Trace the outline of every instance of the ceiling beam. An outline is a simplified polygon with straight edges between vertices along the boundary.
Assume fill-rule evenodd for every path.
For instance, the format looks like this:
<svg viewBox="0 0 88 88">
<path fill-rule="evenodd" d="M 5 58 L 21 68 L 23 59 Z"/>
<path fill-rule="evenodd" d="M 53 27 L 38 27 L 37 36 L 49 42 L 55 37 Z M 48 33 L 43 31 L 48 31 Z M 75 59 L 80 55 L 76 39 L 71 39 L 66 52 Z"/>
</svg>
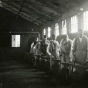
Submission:
<svg viewBox="0 0 88 88">
<path fill-rule="evenodd" d="M 36 7 L 31 5 L 31 3 L 25 3 L 26 5 L 25 6 L 27 6 L 28 4 L 29 10 L 30 10 L 30 8 L 34 10 L 34 13 L 33 14 L 35 14 L 35 10 L 39 15 L 42 15 L 42 18 L 44 18 L 43 20 L 45 19 L 45 21 L 50 21 L 50 20 L 53 20 L 54 19 L 53 16 L 50 14 L 50 16 L 47 14 L 47 12 L 46 13 L 43 11 L 38 10 L 38 8 L 37 9 L 35 8 Z M 19 1 L 18 3 L 20 2 L 20 0 L 16 0 L 16 1 Z M 4 0 L 4 1 L 8 1 L 8 0 Z M 10 3 L 12 3 L 11 1 Z M 11 0 L 14 1 L 14 0 Z M 22 0 L 21 0 L 22 1 Z M 26 0 L 27 1 L 27 0 Z M 6 2 L 7 3 L 7 2 Z M 13 2 L 14 3 L 14 2 Z M 39 18 L 39 17 L 38 18 Z"/>
<path fill-rule="evenodd" d="M 15 8 L 11 8 L 13 7 L 6 5 L 8 4 L 3 3 L 2 5 L 4 6 L 2 7 L 14 13 L 15 14 L 17 14 L 19 10 Z M 33 18 L 32 20 L 30 16 L 26 14 L 26 17 L 24 14 L 26 13 L 22 14 L 24 13 L 20 13 L 19 15 L 24 18 L 37 25 L 41 25 L 37 22 L 33 22 Z M 42 24 L 42 23 L 41 22 L 41 24 Z"/>
<path fill-rule="evenodd" d="M 20 7 L 18 14 L 17 13 L 17 18 L 15 19 L 18 19 L 20 12 L 21 12 L 24 5 L 24 1 Z"/>
<path fill-rule="evenodd" d="M 25 4 L 28 8 L 33 10 L 41 15 L 42 15 L 49 19 L 52 19 L 51 16 L 50 16 L 43 11 L 40 10 L 42 9 L 39 9 L 43 7 L 38 8 L 37 6 L 33 5 L 30 3 L 25 3 Z"/>
<path fill-rule="evenodd" d="M 22 11 L 20 13 L 22 12 L 23 14 L 23 12 L 29 14 L 33 20 L 35 20 L 41 17 L 37 15 L 34 14 L 36 13 L 29 10 L 31 9 L 26 9 L 28 8 L 24 6 L 22 9 Z M 7 3 L 15 8 L 20 9 L 21 5 L 13 2 L 9 2 L 11 3 Z M 40 22 L 39 21 L 41 22 L 39 23 L 42 23 L 48 20 L 46 18 L 45 16 L 41 16 L 42 19 L 36 21 Z M 42 20 L 44 21 L 41 21 Z"/>
</svg>

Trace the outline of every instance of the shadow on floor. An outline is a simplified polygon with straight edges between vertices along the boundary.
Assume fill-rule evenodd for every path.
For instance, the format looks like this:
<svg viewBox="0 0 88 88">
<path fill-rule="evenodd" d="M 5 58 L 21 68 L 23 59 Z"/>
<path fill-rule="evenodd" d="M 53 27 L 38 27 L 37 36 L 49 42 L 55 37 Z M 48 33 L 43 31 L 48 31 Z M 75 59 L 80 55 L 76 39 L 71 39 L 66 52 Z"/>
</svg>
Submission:
<svg viewBox="0 0 88 88">
<path fill-rule="evenodd" d="M 41 72 L 35 69 L 30 69 L 29 65 L 27 65 L 23 64 L 18 61 L 10 61 L 6 62 L 1 62 L 0 65 L 0 88 L 55 88 L 55 86 L 49 76 L 48 76 L 43 72 Z"/>
</svg>

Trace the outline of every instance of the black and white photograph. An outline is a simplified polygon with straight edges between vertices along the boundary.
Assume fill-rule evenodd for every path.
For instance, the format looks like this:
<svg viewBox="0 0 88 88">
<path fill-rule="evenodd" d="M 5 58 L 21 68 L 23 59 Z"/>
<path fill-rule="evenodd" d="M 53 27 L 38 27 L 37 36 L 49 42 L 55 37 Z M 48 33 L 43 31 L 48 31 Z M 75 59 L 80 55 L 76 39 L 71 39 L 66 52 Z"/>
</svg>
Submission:
<svg viewBox="0 0 88 88">
<path fill-rule="evenodd" d="M 88 88 L 88 0 L 0 0 L 0 88 Z"/>
</svg>

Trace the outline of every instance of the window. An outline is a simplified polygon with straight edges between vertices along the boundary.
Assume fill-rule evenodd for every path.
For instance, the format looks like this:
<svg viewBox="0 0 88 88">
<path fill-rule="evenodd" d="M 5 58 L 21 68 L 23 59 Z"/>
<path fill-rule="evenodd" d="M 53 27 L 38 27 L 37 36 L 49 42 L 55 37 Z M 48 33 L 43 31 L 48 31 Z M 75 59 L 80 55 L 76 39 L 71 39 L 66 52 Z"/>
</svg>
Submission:
<svg viewBox="0 0 88 88">
<path fill-rule="evenodd" d="M 12 47 L 20 47 L 20 35 L 12 35 Z"/>
<path fill-rule="evenodd" d="M 76 33 L 78 30 L 78 22 L 76 14 L 75 16 L 71 17 L 71 33 Z"/>
<path fill-rule="evenodd" d="M 67 34 L 67 29 L 66 20 L 62 21 L 62 34 Z"/>
<path fill-rule="evenodd" d="M 83 27 L 84 31 L 88 31 L 88 11 L 87 11 L 83 13 Z"/>
<path fill-rule="evenodd" d="M 59 24 L 57 22 L 55 25 L 55 32 L 56 36 L 59 36 Z"/>
<path fill-rule="evenodd" d="M 48 37 L 51 37 L 51 29 L 52 28 L 48 27 Z"/>
<path fill-rule="evenodd" d="M 44 29 L 43 32 L 44 35 L 46 35 L 46 29 Z"/>
</svg>

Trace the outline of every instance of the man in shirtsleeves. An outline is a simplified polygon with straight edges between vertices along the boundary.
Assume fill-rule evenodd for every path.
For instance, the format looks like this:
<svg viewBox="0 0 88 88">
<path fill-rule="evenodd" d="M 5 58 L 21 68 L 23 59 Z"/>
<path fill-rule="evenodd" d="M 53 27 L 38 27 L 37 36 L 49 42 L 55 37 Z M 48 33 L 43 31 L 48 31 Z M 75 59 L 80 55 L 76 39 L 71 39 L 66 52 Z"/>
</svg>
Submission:
<svg viewBox="0 0 88 88">
<path fill-rule="evenodd" d="M 54 59 L 59 60 L 60 58 L 59 57 L 60 53 L 59 55 L 60 50 L 59 43 L 56 39 L 57 38 L 54 33 L 53 35 L 52 33 L 52 39 L 49 44 L 47 50 L 49 51 L 47 51 L 49 55 L 50 59 L 50 69 L 52 69 L 52 67 L 55 62 L 53 61 Z"/>
<path fill-rule="evenodd" d="M 62 57 L 61 58 L 61 62 L 70 62 L 70 58 L 71 60 L 70 56 L 72 44 L 72 40 L 70 39 L 69 39 L 68 35 L 63 35 L 63 38 L 60 43 L 60 49 Z"/>
<path fill-rule="evenodd" d="M 35 47 L 38 42 L 38 37 L 36 37 L 35 40 L 31 45 L 30 53 L 36 54 L 36 48 Z"/>
<path fill-rule="evenodd" d="M 42 41 L 41 42 L 41 47 L 40 45 L 41 51 L 45 57 L 47 54 L 47 49 L 49 42 L 47 39 L 47 36 L 45 34 L 44 37 Z"/>
<path fill-rule="evenodd" d="M 47 47 L 48 49 L 49 40 L 47 40 L 47 36 L 45 34 L 44 37 L 42 41 L 41 42 L 41 47 L 40 45 L 42 55 L 43 57 L 41 59 L 41 65 L 42 71 L 43 69 L 47 71 L 49 68 L 48 64 L 49 66 L 48 61 L 49 58 L 48 57 Z"/>
<path fill-rule="evenodd" d="M 39 39 L 40 38 L 36 37 L 34 42 L 31 44 L 31 48 L 30 53 L 34 54 L 33 55 L 33 57 L 32 62 L 35 67 L 37 66 L 37 59 L 38 59 L 36 55 L 40 54 L 41 53 L 40 50 L 40 44 Z"/>
<path fill-rule="evenodd" d="M 61 58 L 61 62 L 65 64 L 63 64 L 61 64 L 61 79 L 64 83 L 66 80 L 69 80 L 71 69 L 69 66 L 69 62 L 71 61 L 70 55 L 71 53 L 72 41 L 73 40 L 69 39 L 68 35 L 63 35 L 63 38 L 60 43 L 60 48 Z M 64 63 L 68 63 L 66 64 Z"/>
</svg>

